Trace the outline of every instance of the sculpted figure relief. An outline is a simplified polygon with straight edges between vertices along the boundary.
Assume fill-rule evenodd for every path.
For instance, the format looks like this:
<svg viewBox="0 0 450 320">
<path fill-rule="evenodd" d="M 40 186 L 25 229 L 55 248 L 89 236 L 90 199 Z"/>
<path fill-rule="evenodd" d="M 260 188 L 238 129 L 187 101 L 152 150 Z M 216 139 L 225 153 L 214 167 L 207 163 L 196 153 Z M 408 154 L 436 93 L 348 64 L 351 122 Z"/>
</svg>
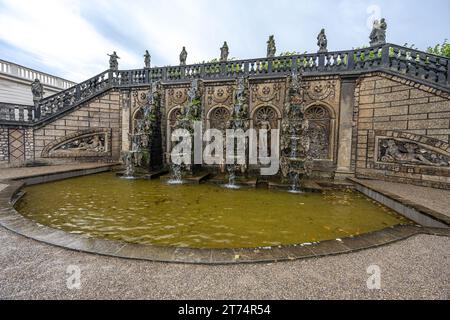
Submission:
<svg viewBox="0 0 450 320">
<path fill-rule="evenodd" d="M 33 95 L 33 99 L 35 103 L 40 101 L 41 100 L 42 100 L 44 93 L 43 86 L 39 80 L 40 79 L 35 79 L 31 86 L 31 90 Z"/>
<path fill-rule="evenodd" d="M 151 66 L 151 56 L 148 50 L 147 49 L 144 55 L 144 65 L 146 69 L 149 69 Z"/>
<path fill-rule="evenodd" d="M 181 66 L 185 66 L 186 65 L 187 57 L 188 54 L 185 47 L 183 46 L 182 52 L 180 54 L 180 64 Z"/>
<path fill-rule="evenodd" d="M 375 20 L 374 22 L 372 31 L 370 35 L 370 45 L 373 46 L 384 44 L 386 43 L 386 38 L 387 24 L 385 19 L 384 18 L 380 20 L 381 21 Z"/>
<path fill-rule="evenodd" d="M 450 157 L 423 148 L 416 144 L 402 141 L 397 141 L 393 139 L 386 140 L 381 140 L 380 145 L 380 160 L 383 162 L 396 163 L 394 162 L 426 165 L 433 166 L 443 166 L 447 167 L 450 166 Z"/>
<path fill-rule="evenodd" d="M 226 62 L 228 60 L 229 52 L 229 48 L 227 43 L 225 40 L 223 47 L 221 49 L 221 53 L 220 62 Z"/>
<path fill-rule="evenodd" d="M 121 58 L 117 55 L 116 51 L 114 51 L 113 54 L 109 55 L 108 53 L 108 55 L 110 58 L 109 62 L 111 71 L 112 70 L 118 70 L 119 64 L 117 60 Z"/>
<path fill-rule="evenodd" d="M 271 35 L 267 43 L 267 57 L 270 58 L 275 57 L 276 53 L 276 46 L 275 42 L 274 35 Z"/>
<path fill-rule="evenodd" d="M 53 152 L 60 153 L 77 154 L 82 155 L 86 152 L 91 152 L 98 153 L 105 152 L 106 135 L 102 134 L 97 134 L 85 137 L 71 141 L 50 152 L 50 154 L 55 153 Z"/>
<path fill-rule="evenodd" d="M 319 47 L 319 53 L 324 53 L 328 52 L 327 47 L 327 38 L 325 33 L 325 29 L 322 29 L 317 38 L 318 41 L 317 44 Z"/>
</svg>

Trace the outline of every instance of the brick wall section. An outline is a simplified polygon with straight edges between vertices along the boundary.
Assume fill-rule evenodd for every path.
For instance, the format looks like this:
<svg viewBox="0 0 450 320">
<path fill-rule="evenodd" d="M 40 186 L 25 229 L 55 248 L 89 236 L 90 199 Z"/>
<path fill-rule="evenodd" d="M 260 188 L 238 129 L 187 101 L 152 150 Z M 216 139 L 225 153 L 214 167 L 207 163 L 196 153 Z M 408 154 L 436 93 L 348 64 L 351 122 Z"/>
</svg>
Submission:
<svg viewBox="0 0 450 320">
<path fill-rule="evenodd" d="M 87 103 L 60 118 L 49 123 L 39 128 L 35 129 L 34 133 L 35 159 L 53 163 L 66 162 L 69 160 L 48 158 L 42 159 L 42 152 L 45 146 L 52 142 L 65 136 L 79 132 L 83 130 L 96 128 L 103 129 L 111 129 L 112 133 L 111 140 L 111 158 L 105 160 L 118 160 L 120 156 L 121 146 L 121 115 L 119 97 L 119 92 L 111 91 L 106 94 Z M 91 161 L 96 159 L 86 159 Z M 81 158 L 76 160 L 85 160 Z"/>
<path fill-rule="evenodd" d="M 386 172 L 374 169 L 376 133 L 391 130 L 412 133 L 437 139 L 445 143 L 450 143 L 450 97 L 430 88 L 409 82 L 407 84 L 396 81 L 384 75 L 372 75 L 361 78 L 360 82 L 355 93 L 356 96 L 356 116 L 355 119 L 357 121 L 357 139 L 356 138 L 355 159 L 356 159 L 356 174 L 361 176 L 375 176 L 389 178 L 391 180 L 410 182 L 414 180 L 429 185 L 430 175 L 425 175 L 419 173 Z M 434 172 L 428 168 L 427 173 L 447 176 L 447 170 L 436 169 Z M 450 172 L 448 172 L 448 177 L 444 177 L 440 182 L 448 183 L 450 185 Z"/>
</svg>

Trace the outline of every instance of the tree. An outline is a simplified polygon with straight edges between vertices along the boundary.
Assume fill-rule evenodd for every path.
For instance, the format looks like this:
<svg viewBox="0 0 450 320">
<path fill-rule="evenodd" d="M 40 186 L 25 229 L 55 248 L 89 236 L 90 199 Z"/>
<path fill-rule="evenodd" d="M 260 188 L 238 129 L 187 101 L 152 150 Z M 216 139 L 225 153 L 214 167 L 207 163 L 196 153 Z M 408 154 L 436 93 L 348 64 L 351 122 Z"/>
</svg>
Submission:
<svg viewBox="0 0 450 320">
<path fill-rule="evenodd" d="M 427 51 L 429 53 L 450 58 L 450 44 L 449 44 L 447 39 L 445 39 L 445 40 L 442 44 L 438 44 L 434 47 L 429 47 Z"/>
</svg>

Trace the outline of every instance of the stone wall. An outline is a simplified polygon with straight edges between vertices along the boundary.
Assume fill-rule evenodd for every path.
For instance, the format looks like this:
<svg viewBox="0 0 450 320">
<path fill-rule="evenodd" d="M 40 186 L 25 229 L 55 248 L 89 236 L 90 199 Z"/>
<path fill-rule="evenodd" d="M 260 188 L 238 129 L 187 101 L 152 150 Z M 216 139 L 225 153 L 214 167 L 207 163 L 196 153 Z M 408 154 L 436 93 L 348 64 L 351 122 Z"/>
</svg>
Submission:
<svg viewBox="0 0 450 320">
<path fill-rule="evenodd" d="M 119 92 L 112 91 L 87 103 L 82 105 L 73 111 L 34 130 L 34 156 L 35 160 L 53 163 L 58 163 L 72 161 L 95 161 L 100 160 L 115 161 L 120 158 L 121 146 L 121 112 L 119 98 Z M 58 148 L 58 145 L 64 145 L 65 140 L 70 140 L 77 139 L 78 136 L 94 135 L 98 133 L 105 136 L 105 150 L 83 150 L 75 148 L 68 150 L 64 150 L 66 154 L 59 152 L 52 153 L 52 147 Z"/>
<path fill-rule="evenodd" d="M 450 101 L 449 94 L 414 82 L 380 73 L 366 75 L 358 79 L 354 76 L 304 78 L 305 100 L 311 123 L 318 131 L 321 140 L 314 141 L 314 146 L 319 146 L 314 170 L 324 176 L 343 178 L 355 176 L 377 178 L 450 188 Z M 62 163 L 76 161 L 118 161 L 121 153 L 129 148 L 129 132 L 133 130 L 134 120 L 140 109 L 147 101 L 147 88 L 129 90 L 111 91 L 61 116 L 35 128 L 0 128 L 0 166 L 11 165 L 34 161 L 50 163 Z M 279 128 L 285 102 L 286 78 L 253 80 L 248 84 L 250 127 L 258 127 L 262 119 L 269 120 L 271 128 Z M 203 90 L 203 121 L 204 129 L 212 127 L 223 130 L 232 108 L 235 82 L 205 82 Z M 164 86 L 161 114 L 161 138 L 163 145 L 158 149 L 164 154 L 170 150 L 170 131 L 181 107 L 187 103 L 188 83 Z M 102 148 L 90 148 L 100 143 Z M 12 150 L 16 152 L 12 156 L 7 154 Z"/>
<path fill-rule="evenodd" d="M 4 166 L 8 163 L 9 159 L 8 152 L 9 154 L 8 141 L 8 129 L 6 128 L 0 128 L 0 168 L 2 165 Z"/>
<path fill-rule="evenodd" d="M 356 171 L 357 176 L 374 177 L 403 182 L 412 182 L 443 187 L 450 187 L 450 100 L 447 94 L 423 85 L 390 76 L 379 74 L 372 74 L 361 78 L 355 93 L 355 120 L 357 124 L 357 136 L 355 149 Z"/>
</svg>

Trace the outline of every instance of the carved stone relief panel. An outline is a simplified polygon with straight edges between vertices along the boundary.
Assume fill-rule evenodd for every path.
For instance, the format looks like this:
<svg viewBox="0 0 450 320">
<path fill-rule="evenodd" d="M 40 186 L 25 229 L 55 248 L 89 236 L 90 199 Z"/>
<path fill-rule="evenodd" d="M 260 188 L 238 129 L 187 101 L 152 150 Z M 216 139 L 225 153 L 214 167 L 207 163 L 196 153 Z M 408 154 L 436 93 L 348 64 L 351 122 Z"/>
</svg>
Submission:
<svg viewBox="0 0 450 320">
<path fill-rule="evenodd" d="M 331 117 L 329 112 L 324 106 L 316 105 L 318 106 L 313 106 L 307 109 L 305 115 L 309 122 L 309 128 L 308 133 L 311 140 L 310 147 L 310 151 L 313 158 L 317 160 L 326 160 L 330 159 L 330 144 L 332 132 L 331 131 Z"/>
<path fill-rule="evenodd" d="M 282 83 L 278 82 L 274 83 L 269 83 L 261 83 L 252 85 L 251 90 L 251 98 L 253 103 L 260 102 L 266 103 L 270 102 L 277 103 L 282 99 L 281 91 L 283 87 Z"/>
<path fill-rule="evenodd" d="M 140 90 L 134 90 L 132 93 L 133 97 L 134 107 L 136 108 L 140 108 L 144 106 L 148 103 L 148 90 L 144 91 Z"/>
<path fill-rule="evenodd" d="M 336 92 L 336 82 L 333 80 L 324 80 L 322 81 L 316 81 L 306 82 L 305 87 L 307 96 L 312 100 L 316 100 L 321 101 L 328 99 L 334 99 Z"/>
<path fill-rule="evenodd" d="M 166 98 L 167 104 L 167 108 L 165 109 L 169 109 L 174 106 L 179 105 L 183 105 L 187 102 L 188 98 L 188 89 L 190 89 L 186 86 L 180 86 L 178 87 L 172 87 L 167 90 L 167 100 Z"/>
<path fill-rule="evenodd" d="M 285 79 L 280 79 L 278 80 L 268 80 L 258 81 L 250 84 L 250 111 L 252 112 L 258 108 L 265 106 L 271 106 L 276 108 L 281 115 L 284 105 L 285 101 L 286 89 L 286 83 Z M 254 122 L 254 126 L 257 124 Z"/>
<path fill-rule="evenodd" d="M 450 154 L 433 150 L 430 147 L 417 142 L 406 139 L 396 138 L 378 137 L 377 142 L 378 148 L 377 161 L 384 163 L 392 163 L 416 165 L 442 167 L 446 167 L 450 168 Z"/>
<path fill-rule="evenodd" d="M 91 129 L 78 132 L 56 140 L 45 147 L 42 153 L 42 158 L 60 158 L 71 157 L 75 158 L 84 157 L 102 157 L 110 155 L 111 129 Z"/>
<path fill-rule="evenodd" d="M 233 86 L 229 85 L 225 85 L 227 86 L 213 86 L 207 87 L 206 92 L 206 106 L 211 107 L 218 104 L 223 104 L 229 106 L 231 106 L 233 101 L 232 102 L 233 96 Z"/>
</svg>

